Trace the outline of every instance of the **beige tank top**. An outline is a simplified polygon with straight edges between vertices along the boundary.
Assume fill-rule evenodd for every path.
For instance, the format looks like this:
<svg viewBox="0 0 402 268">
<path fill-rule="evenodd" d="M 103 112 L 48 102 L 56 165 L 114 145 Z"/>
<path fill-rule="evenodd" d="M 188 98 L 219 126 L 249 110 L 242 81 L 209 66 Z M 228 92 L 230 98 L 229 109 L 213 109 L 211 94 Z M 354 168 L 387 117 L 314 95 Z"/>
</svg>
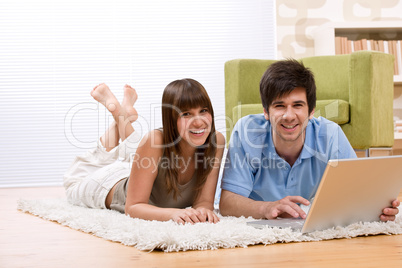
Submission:
<svg viewBox="0 0 402 268">
<path fill-rule="evenodd" d="M 148 203 L 155 206 L 165 208 L 185 208 L 193 205 L 194 200 L 197 180 L 195 171 L 193 176 L 189 182 L 183 185 L 178 185 L 179 193 L 176 200 L 173 198 L 173 194 L 172 192 L 168 194 L 166 187 L 166 171 L 159 163 L 158 168 L 158 173 L 153 185 L 152 192 L 151 190 L 150 198 Z M 125 178 L 117 183 L 113 197 L 110 207 L 114 210 L 120 211 L 121 213 L 125 213 L 125 206 L 127 194 L 127 184 L 129 178 Z"/>
</svg>

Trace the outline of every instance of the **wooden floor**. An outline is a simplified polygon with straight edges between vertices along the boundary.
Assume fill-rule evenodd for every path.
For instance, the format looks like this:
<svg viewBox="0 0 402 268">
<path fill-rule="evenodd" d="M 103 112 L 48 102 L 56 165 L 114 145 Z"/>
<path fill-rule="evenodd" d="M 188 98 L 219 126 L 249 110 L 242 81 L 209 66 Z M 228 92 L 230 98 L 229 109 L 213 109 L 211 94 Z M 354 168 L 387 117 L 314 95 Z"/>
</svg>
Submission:
<svg viewBox="0 0 402 268">
<path fill-rule="evenodd" d="M 176 253 L 152 252 L 145 252 L 74 230 L 56 223 L 47 221 L 31 215 L 16 210 L 16 201 L 20 198 L 35 199 L 64 197 L 64 191 L 60 186 L 50 188 L 24 188 L 0 189 L 1 212 L 0 217 L 0 267 L 146 267 L 281 267 L 395 267 L 402 267 L 402 235 L 387 236 L 385 235 L 315 242 L 311 242 L 280 244 L 265 246 L 260 245 L 243 248 L 180 252 Z"/>
</svg>

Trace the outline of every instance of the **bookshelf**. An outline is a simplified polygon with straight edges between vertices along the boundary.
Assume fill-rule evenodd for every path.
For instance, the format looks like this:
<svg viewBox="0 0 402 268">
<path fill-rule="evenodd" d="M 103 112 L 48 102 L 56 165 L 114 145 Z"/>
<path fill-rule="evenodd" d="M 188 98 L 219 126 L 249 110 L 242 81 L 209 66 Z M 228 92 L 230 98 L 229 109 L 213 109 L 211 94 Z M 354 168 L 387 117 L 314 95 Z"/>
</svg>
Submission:
<svg viewBox="0 0 402 268">
<path fill-rule="evenodd" d="M 402 20 L 400 21 L 375 21 L 353 22 L 338 22 L 326 23 L 319 27 L 313 32 L 313 36 L 315 45 L 315 55 L 336 55 L 335 38 L 338 37 L 345 37 L 349 40 L 355 41 L 364 39 L 371 40 L 383 40 L 387 41 L 394 40 L 402 40 Z M 402 85 L 402 66 L 399 66 L 399 73 L 394 76 L 394 83 L 397 85 Z M 396 57 L 396 63 L 398 61 Z M 400 52 L 402 49 L 399 49 Z M 398 56 L 402 57 L 402 55 Z M 399 62 L 401 62 L 401 58 Z"/>
</svg>

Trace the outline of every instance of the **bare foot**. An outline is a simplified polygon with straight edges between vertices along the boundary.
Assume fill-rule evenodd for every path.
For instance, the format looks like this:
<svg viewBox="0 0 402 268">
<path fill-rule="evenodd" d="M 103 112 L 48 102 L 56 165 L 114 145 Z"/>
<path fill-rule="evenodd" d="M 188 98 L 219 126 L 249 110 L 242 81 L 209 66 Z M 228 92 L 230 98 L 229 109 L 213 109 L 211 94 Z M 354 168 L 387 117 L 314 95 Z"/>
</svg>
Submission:
<svg viewBox="0 0 402 268">
<path fill-rule="evenodd" d="M 134 88 L 126 84 L 124 87 L 124 97 L 122 103 L 122 109 L 124 109 L 126 118 L 132 123 L 138 119 L 138 114 L 135 108 L 133 107 L 138 97 L 138 96 Z"/>
<path fill-rule="evenodd" d="M 120 111 L 120 104 L 114 95 L 106 84 L 102 83 L 94 87 L 90 94 L 94 99 L 103 105 L 111 112 L 113 116 L 115 116 L 119 115 Z"/>
<path fill-rule="evenodd" d="M 134 105 L 138 98 L 138 96 L 136 90 L 129 85 L 126 84 L 123 89 L 124 89 L 124 96 L 123 103 L 127 103 L 125 104 L 132 106 Z"/>
</svg>

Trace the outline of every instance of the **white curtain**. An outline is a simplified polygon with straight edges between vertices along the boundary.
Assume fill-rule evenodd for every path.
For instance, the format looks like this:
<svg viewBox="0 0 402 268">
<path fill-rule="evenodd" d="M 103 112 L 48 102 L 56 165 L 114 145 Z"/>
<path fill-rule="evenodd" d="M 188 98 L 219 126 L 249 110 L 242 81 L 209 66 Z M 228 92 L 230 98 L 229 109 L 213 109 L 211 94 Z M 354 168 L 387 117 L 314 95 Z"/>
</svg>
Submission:
<svg viewBox="0 0 402 268">
<path fill-rule="evenodd" d="M 90 97 L 89 92 L 96 85 L 102 82 L 108 84 L 118 99 L 122 99 L 122 87 L 127 83 L 136 88 L 139 96 L 136 106 L 141 118 L 135 123 L 135 128 L 143 134 L 147 131 L 161 126 L 160 105 L 162 91 L 167 84 L 175 79 L 194 78 L 203 84 L 210 95 L 215 111 L 217 129 L 225 134 L 224 95 L 224 62 L 236 58 L 276 58 L 275 1 L 253 0 L 244 1 L 186 0 L 158 1 L 154 0 L 132 1 L 18 1 L 0 1 L 0 170 L 0 187 L 33 186 L 62 186 L 62 175 L 76 156 L 95 146 L 98 139 L 112 121 L 106 110 Z"/>
</svg>

